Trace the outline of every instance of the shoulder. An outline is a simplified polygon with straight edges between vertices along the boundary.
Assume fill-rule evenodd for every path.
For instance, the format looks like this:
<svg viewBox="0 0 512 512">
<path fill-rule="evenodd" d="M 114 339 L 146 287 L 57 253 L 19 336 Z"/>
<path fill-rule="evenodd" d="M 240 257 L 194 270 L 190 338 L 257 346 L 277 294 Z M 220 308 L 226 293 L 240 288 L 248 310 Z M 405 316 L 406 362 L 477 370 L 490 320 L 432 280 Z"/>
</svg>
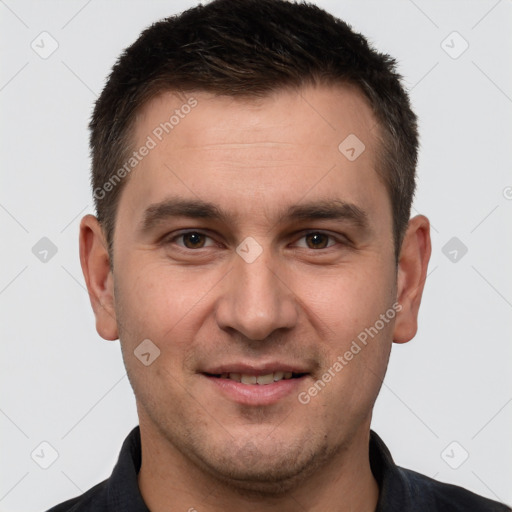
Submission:
<svg viewBox="0 0 512 512">
<path fill-rule="evenodd" d="M 485 498 L 459 486 L 441 482 L 417 472 L 396 465 L 387 447 L 379 436 L 372 430 L 370 434 L 370 463 L 372 471 L 379 485 L 380 493 L 377 512 L 401 512 L 418 510 L 432 512 L 440 511 L 445 512 L 512 512 L 512 509 L 501 503 Z"/>
<path fill-rule="evenodd" d="M 138 485 L 138 473 L 141 463 L 141 451 L 140 430 L 138 426 L 129 433 L 124 442 L 117 462 L 109 478 L 96 485 L 80 496 L 66 501 L 51 508 L 46 512 L 91 512 L 126 511 L 149 512 L 140 493 Z"/>
<path fill-rule="evenodd" d="M 512 509 L 504 504 L 485 498 L 459 486 L 441 482 L 411 470 L 397 467 L 407 485 L 412 496 L 424 496 L 428 500 L 429 510 L 439 510 L 445 512 L 512 512 Z"/>
<path fill-rule="evenodd" d="M 81 495 L 61 503 L 46 511 L 48 512 L 86 512 L 90 511 L 99 512 L 106 510 L 106 488 L 107 480 L 96 485 Z"/>
</svg>

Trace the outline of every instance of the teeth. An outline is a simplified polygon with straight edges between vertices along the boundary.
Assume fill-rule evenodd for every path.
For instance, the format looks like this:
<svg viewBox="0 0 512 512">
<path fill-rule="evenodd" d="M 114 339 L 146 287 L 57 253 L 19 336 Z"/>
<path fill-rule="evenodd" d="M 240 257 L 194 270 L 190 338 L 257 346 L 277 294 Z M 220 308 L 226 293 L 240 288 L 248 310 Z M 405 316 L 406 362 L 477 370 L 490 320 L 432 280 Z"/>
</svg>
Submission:
<svg viewBox="0 0 512 512">
<path fill-rule="evenodd" d="M 284 379 L 286 380 L 292 378 L 292 372 L 286 372 L 278 371 L 276 372 L 258 376 L 236 373 L 224 373 L 220 375 L 220 378 L 228 379 L 245 384 L 252 385 L 256 384 L 261 385 L 267 385 Z"/>
<path fill-rule="evenodd" d="M 257 377 L 253 375 L 243 375 L 242 373 L 241 378 L 241 382 L 245 384 L 256 384 L 257 382 Z"/>
<path fill-rule="evenodd" d="M 278 381 L 283 379 L 284 375 L 284 372 L 278 371 L 273 374 L 273 377 L 274 381 Z"/>
<path fill-rule="evenodd" d="M 274 381 L 274 375 L 275 374 L 271 373 L 270 374 L 258 376 L 257 379 L 257 383 L 261 385 L 273 383 Z"/>
</svg>

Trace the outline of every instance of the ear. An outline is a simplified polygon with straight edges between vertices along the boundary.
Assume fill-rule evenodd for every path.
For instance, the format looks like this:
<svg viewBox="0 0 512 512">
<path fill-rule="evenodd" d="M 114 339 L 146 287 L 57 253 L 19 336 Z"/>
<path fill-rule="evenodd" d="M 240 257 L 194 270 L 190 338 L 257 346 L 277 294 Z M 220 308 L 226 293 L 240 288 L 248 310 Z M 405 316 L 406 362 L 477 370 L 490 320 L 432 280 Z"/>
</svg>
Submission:
<svg viewBox="0 0 512 512">
<path fill-rule="evenodd" d="M 96 320 L 96 328 L 99 335 L 106 340 L 118 340 L 118 334 L 115 310 L 113 279 L 107 245 L 101 226 L 96 217 L 87 214 L 82 220 L 80 226 L 80 260 L 90 299 Z"/>
<path fill-rule="evenodd" d="M 410 341 L 415 335 L 417 331 L 417 317 L 426 278 L 427 269 L 431 253 L 430 225 L 428 219 L 422 215 L 418 215 L 410 220 L 401 247 L 398 266 L 397 283 L 397 301 L 402 307 L 396 318 L 393 336 L 393 341 L 397 343 L 404 343 Z"/>
</svg>

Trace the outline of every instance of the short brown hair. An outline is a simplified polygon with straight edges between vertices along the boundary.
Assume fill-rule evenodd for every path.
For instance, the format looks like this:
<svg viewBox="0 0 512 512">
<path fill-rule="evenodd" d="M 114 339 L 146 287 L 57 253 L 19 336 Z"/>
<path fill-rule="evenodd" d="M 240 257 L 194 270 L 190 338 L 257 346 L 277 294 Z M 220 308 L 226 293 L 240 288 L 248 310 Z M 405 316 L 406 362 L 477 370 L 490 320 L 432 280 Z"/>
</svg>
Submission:
<svg viewBox="0 0 512 512">
<path fill-rule="evenodd" d="M 315 84 L 351 84 L 357 86 L 368 99 L 380 128 L 380 161 L 377 170 L 387 189 L 392 205 L 395 251 L 397 258 L 408 221 L 415 188 L 415 175 L 418 147 L 417 121 L 396 69 L 396 62 L 388 55 L 376 52 L 363 36 L 353 31 L 349 25 L 314 5 L 283 0 L 214 0 L 158 22 L 143 31 L 137 41 L 124 51 L 116 63 L 96 104 L 89 127 L 92 162 L 92 184 L 97 216 L 104 230 L 111 255 L 117 205 L 125 180 L 111 186 L 107 195 L 103 184 L 111 183 L 133 149 L 131 140 L 135 115 L 148 101 L 164 91 L 202 91 L 237 97 L 262 97 L 277 89 Z"/>
</svg>

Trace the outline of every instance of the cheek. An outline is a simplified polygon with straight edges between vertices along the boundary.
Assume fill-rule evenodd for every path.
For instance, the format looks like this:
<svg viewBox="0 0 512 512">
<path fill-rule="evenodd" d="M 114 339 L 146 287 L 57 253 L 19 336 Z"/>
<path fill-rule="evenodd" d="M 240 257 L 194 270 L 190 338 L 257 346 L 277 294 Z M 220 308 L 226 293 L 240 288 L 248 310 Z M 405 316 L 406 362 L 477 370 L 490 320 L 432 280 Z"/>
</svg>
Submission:
<svg viewBox="0 0 512 512">
<path fill-rule="evenodd" d="M 122 278 L 118 280 L 116 288 L 116 310 L 123 357 L 128 374 L 136 395 L 147 411 L 158 411 L 164 402 L 179 408 L 182 399 L 179 391 L 183 389 L 185 377 L 184 365 L 190 355 L 194 350 L 194 342 L 204 309 L 204 297 L 212 286 L 209 281 L 186 269 L 179 271 L 159 262 L 143 262 L 141 258 L 122 268 L 119 264 L 118 271 Z M 158 356 L 147 367 L 137 355 L 149 352 Z M 151 340 L 150 348 L 139 349 L 143 340 Z M 128 272 L 127 268 L 139 269 L 138 274 L 134 271 Z"/>
<path fill-rule="evenodd" d="M 394 301 L 394 291 L 395 285 L 392 274 L 381 265 L 375 263 L 374 267 L 363 265 L 351 268 L 339 268 L 327 274 L 311 276 L 301 276 L 294 289 L 302 299 L 304 306 L 309 312 L 313 322 L 316 318 L 319 327 L 325 330 L 326 335 L 334 343 L 341 346 L 350 341 L 366 328 L 373 326 L 378 319 L 391 307 Z"/>
<path fill-rule="evenodd" d="M 332 286 L 323 291 L 308 289 L 309 298 L 308 305 L 312 313 L 311 317 L 319 319 L 318 324 L 323 330 L 320 342 L 323 346 L 323 368 L 319 380 L 327 384 L 315 383 L 306 391 L 312 399 L 315 408 L 321 411 L 326 420 L 346 429 L 351 428 L 350 421 L 366 421 L 380 389 L 386 370 L 391 346 L 394 321 L 397 309 L 393 307 L 394 301 L 392 276 L 385 277 L 383 272 L 368 275 L 362 273 L 348 274 L 332 281 Z"/>
<path fill-rule="evenodd" d="M 123 276 L 116 288 L 116 305 L 119 316 L 120 330 L 124 332 L 123 342 L 135 343 L 135 339 L 151 339 L 159 346 L 171 347 L 190 346 L 192 334 L 191 325 L 204 309 L 209 294 L 219 280 L 219 276 L 206 272 L 200 273 L 189 267 L 170 267 L 168 263 L 162 262 L 146 261 L 142 258 L 132 262 L 130 267 L 141 269 L 138 273 L 134 271 L 129 272 L 120 268 L 119 273 Z"/>
</svg>

